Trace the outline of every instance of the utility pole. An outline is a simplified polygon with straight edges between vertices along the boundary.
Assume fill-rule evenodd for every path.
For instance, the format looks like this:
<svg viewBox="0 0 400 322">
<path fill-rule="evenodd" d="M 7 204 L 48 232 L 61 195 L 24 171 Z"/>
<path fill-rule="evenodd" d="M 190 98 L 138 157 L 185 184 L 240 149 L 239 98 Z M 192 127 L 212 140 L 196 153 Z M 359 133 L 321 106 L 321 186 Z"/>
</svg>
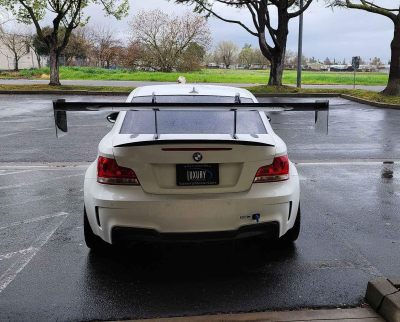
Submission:
<svg viewBox="0 0 400 322">
<path fill-rule="evenodd" d="M 297 81 L 297 87 L 300 88 L 301 88 L 302 67 L 302 50 L 303 30 L 303 13 L 301 13 L 299 19 L 299 30 L 298 49 L 298 62 Z M 303 0 L 300 0 L 300 9 L 303 9 L 303 4 L 304 6 Z"/>
</svg>

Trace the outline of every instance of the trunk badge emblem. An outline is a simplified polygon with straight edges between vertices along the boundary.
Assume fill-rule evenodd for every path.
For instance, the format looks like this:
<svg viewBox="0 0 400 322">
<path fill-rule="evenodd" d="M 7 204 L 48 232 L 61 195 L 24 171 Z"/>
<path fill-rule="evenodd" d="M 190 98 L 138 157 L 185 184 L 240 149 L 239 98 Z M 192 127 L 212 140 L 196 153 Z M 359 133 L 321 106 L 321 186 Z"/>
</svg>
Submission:
<svg viewBox="0 0 400 322">
<path fill-rule="evenodd" d="M 201 161 L 203 157 L 201 153 L 197 152 L 193 154 L 193 158 L 196 162 L 200 162 Z"/>
</svg>

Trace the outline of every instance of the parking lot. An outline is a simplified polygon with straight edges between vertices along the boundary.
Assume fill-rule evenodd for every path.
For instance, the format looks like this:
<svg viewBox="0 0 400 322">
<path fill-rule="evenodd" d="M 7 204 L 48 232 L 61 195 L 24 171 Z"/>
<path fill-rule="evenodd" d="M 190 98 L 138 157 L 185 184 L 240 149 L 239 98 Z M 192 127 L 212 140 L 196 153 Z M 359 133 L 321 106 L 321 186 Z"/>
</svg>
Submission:
<svg viewBox="0 0 400 322">
<path fill-rule="evenodd" d="M 71 113 L 69 120 L 69 136 L 56 140 L 50 100 L 60 97 L 45 95 L 0 95 L 0 321 L 81 321 L 160 317 L 290 309 L 356 307 L 364 305 L 363 297 L 368 280 L 377 277 L 400 276 L 400 183 L 400 111 L 379 109 L 338 99 L 331 99 L 329 136 L 314 134 L 314 114 L 310 112 L 271 113 L 272 126 L 288 145 L 289 157 L 297 163 L 301 182 L 303 223 L 301 236 L 293 247 L 285 248 L 275 243 L 266 248 L 261 247 L 253 240 L 231 243 L 196 245 L 136 245 L 132 249 L 100 255 L 91 254 L 84 244 L 82 225 L 83 197 L 83 177 L 88 164 L 95 159 L 98 142 L 110 129 L 104 113 Z M 66 100 L 123 101 L 121 97 L 70 97 Z"/>
</svg>

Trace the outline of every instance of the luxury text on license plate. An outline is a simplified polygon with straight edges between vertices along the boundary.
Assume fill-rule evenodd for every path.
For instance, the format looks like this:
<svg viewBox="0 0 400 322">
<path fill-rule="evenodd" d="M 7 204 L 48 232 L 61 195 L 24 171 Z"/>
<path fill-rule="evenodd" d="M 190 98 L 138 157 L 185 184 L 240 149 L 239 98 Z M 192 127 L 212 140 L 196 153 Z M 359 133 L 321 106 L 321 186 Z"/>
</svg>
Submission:
<svg viewBox="0 0 400 322">
<path fill-rule="evenodd" d="M 219 185 L 219 164 L 179 164 L 176 166 L 177 180 L 177 186 L 186 186 L 209 185 Z"/>
</svg>

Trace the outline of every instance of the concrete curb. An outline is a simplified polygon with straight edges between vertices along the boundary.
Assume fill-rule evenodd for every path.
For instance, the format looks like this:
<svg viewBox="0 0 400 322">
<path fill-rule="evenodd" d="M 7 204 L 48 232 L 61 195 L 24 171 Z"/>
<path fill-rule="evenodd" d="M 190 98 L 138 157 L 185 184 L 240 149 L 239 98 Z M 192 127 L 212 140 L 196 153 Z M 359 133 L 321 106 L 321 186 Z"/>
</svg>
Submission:
<svg viewBox="0 0 400 322">
<path fill-rule="evenodd" d="M 80 95 L 87 96 L 85 95 L 98 96 L 126 96 L 126 97 L 131 93 L 129 92 L 123 92 L 101 91 L 95 91 L 73 90 L 52 90 L 48 91 L 32 90 L 0 90 L 0 94 L 20 95 L 27 94 L 54 95 L 52 94 L 61 95 Z"/>
<path fill-rule="evenodd" d="M 400 109 L 400 105 L 396 104 L 392 104 L 376 102 L 364 99 L 359 98 L 352 96 L 344 94 L 340 94 L 340 97 L 345 99 L 353 101 L 358 103 L 365 104 L 377 107 L 383 108 Z"/>
<path fill-rule="evenodd" d="M 377 278 L 369 281 L 366 292 L 365 298 L 372 308 L 377 312 L 388 322 L 400 322 L 400 278 Z"/>
<path fill-rule="evenodd" d="M 340 97 L 341 94 L 335 93 L 252 93 L 257 97 L 281 97 L 302 98 L 308 98 L 312 97 L 323 98 L 330 98 L 328 97 L 335 98 Z"/>
<path fill-rule="evenodd" d="M 346 322 L 377 322 L 384 321 L 371 308 L 357 308 L 355 309 L 347 309 L 315 310 L 286 311 L 276 312 L 245 313 L 213 315 L 163 318 L 159 318 L 143 320 L 129 320 L 125 322 L 308 322 L 312 321 L 316 322 L 320 322 L 324 321 L 329 322 L 339 321 Z"/>
</svg>

